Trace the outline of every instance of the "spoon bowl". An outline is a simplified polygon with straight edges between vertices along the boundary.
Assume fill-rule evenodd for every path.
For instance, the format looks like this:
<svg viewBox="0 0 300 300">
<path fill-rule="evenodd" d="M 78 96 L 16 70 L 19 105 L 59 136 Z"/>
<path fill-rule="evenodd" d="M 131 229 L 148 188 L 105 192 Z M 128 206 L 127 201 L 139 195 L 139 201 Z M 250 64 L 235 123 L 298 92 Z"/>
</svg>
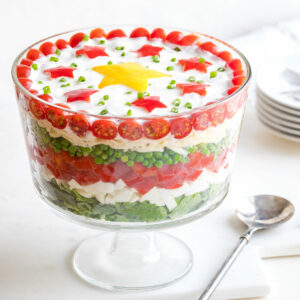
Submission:
<svg viewBox="0 0 300 300">
<path fill-rule="evenodd" d="M 293 215 L 295 211 L 294 205 L 289 201 L 284 198 L 278 196 L 272 195 L 256 195 L 249 197 L 248 202 L 246 205 L 236 210 L 236 214 L 241 221 L 251 228 L 264 229 L 270 228 L 278 225 L 289 220 Z"/>
</svg>

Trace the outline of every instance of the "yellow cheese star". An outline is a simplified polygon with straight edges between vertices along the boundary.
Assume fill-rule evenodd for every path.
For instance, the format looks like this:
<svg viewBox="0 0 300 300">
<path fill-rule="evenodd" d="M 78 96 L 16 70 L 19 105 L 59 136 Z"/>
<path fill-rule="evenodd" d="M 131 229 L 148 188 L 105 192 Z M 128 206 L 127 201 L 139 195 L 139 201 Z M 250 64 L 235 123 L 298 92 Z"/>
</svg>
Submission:
<svg viewBox="0 0 300 300">
<path fill-rule="evenodd" d="M 107 86 L 111 85 L 122 84 L 127 86 L 135 90 L 143 92 L 147 91 L 148 83 L 148 79 L 153 78 L 158 78 L 160 77 L 171 76 L 154 70 L 150 70 L 137 63 L 127 62 L 129 63 L 124 63 L 108 65 L 104 65 L 93 67 L 92 70 L 97 72 L 103 75 L 104 77 L 100 83 L 98 87 L 100 89 Z"/>
</svg>

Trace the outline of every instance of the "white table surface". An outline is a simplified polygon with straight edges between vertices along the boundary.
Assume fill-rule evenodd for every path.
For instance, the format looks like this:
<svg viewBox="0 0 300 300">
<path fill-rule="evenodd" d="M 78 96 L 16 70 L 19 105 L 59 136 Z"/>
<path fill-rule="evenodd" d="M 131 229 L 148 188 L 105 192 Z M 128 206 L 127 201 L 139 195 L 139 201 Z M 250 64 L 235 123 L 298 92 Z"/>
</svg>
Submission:
<svg viewBox="0 0 300 300">
<path fill-rule="evenodd" d="M 232 194 L 244 196 L 257 192 L 276 193 L 300 202 L 299 184 L 300 180 L 300 145 L 272 136 L 260 125 L 255 117 L 253 99 L 249 103 L 241 136 L 232 187 Z M 31 223 L 42 219 L 44 214 L 49 214 L 42 205 L 37 203 L 38 209 L 42 215 L 28 215 L 12 202 L 10 211 L 1 210 L 2 201 L 12 201 L 14 195 L 19 195 L 18 187 L 14 185 L 13 178 L 6 178 L 6 170 L 1 169 L 0 174 L 1 178 L 0 185 L 2 191 L 9 191 L 7 197 L 4 192 L 0 202 L 0 236 L 6 235 L 13 228 L 19 230 L 18 239 L 13 235 L 0 244 L 0 265 L 5 266 L 0 273 L 0 300 L 11 300 L 7 297 L 1 297 L 1 283 L 5 283 L 6 291 L 17 287 L 18 281 L 26 288 L 21 300 L 32 299 L 37 290 L 55 290 L 55 280 L 64 280 L 64 276 L 73 276 L 75 281 L 82 284 L 80 280 L 70 273 L 58 276 L 53 265 L 46 263 L 35 275 L 37 279 L 42 277 L 44 271 L 53 274 L 53 282 L 43 282 L 38 289 L 32 284 L 35 278 L 25 278 L 32 275 L 30 269 L 36 267 L 34 259 L 34 252 L 39 250 L 41 244 L 47 244 L 47 234 L 54 234 L 71 248 L 69 253 L 57 253 L 61 258 L 61 264 L 70 264 L 66 259 L 73 250 L 75 240 L 71 238 L 65 239 L 65 234 L 57 231 L 56 222 L 66 222 L 58 218 L 55 222 L 46 225 L 41 224 L 39 230 L 43 232 L 44 239 L 35 242 L 29 247 L 22 247 L 33 240 L 27 238 Z M 272 56 L 269 51 L 276 41 L 278 47 L 278 53 L 273 53 L 279 59 L 283 52 L 295 53 L 295 43 L 290 37 L 299 37 L 298 22 L 288 22 L 276 27 L 265 29 L 258 33 L 234 40 L 234 44 L 244 52 L 249 58 L 255 71 L 256 67 L 266 59 Z M 300 287 L 298 283 L 300 275 L 300 257 L 289 257 L 263 260 L 263 264 L 271 284 L 271 294 L 265 299 L 272 300 L 298 300 L 300 296 Z M 15 112 L 15 103 L 11 93 L 12 86 L 8 84 L 3 85 L 4 80 L 2 80 L 3 95 L 8 96 L 0 105 Z M 0 154 L 6 153 L 8 157 L 14 157 L 15 152 L 25 151 L 22 147 L 5 152 L 2 147 L 9 147 L 2 141 Z M 0 137 L 10 125 L 0 121 Z M 83 236 L 80 227 L 70 224 L 69 230 L 77 232 Z M 16 176 L 28 176 L 28 169 L 17 170 Z M 2 60 L 6 74 L 11 62 Z M 14 115 L 10 118 L 12 122 L 21 122 Z M 10 134 L 17 134 L 21 129 L 20 124 L 14 128 L 18 131 Z M 47 262 L 47 254 L 45 253 L 39 255 Z M 19 222 L 22 217 L 28 222 L 28 226 L 23 222 Z M 55 250 L 55 245 L 50 244 L 49 248 Z M 263 238 L 257 238 L 258 243 L 263 242 Z M 279 41 L 287 42 L 284 46 Z M 30 197 L 28 193 L 23 199 Z M 25 153 L 22 159 L 27 159 Z M 244 177 L 248 180 L 238 180 Z M 265 45 L 260 48 L 256 45 Z M 296 228 L 300 229 L 299 222 Z M 19 197 L 17 201 L 23 201 Z"/>
</svg>

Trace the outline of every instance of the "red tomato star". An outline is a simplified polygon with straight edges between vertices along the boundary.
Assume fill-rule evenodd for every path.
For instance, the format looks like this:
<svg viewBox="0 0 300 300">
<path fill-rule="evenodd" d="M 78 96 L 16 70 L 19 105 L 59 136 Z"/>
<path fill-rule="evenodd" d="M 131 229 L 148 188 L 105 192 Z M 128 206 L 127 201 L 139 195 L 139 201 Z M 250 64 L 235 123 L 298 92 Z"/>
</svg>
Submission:
<svg viewBox="0 0 300 300">
<path fill-rule="evenodd" d="M 138 99 L 131 103 L 131 105 L 144 108 L 146 110 L 150 113 L 151 112 L 156 108 L 166 108 L 167 106 L 161 102 L 160 101 L 160 97 L 158 96 L 150 96 L 146 97 Z"/>
<path fill-rule="evenodd" d="M 83 55 L 83 54 L 92 59 L 99 56 L 109 56 L 105 51 L 105 47 L 93 46 L 89 46 L 85 45 L 83 48 L 76 51 L 76 55 Z"/>
<path fill-rule="evenodd" d="M 145 45 L 136 51 L 133 52 L 136 52 L 138 55 L 138 57 L 153 56 L 157 55 L 160 56 L 159 52 L 164 49 L 162 47 L 158 47 L 150 45 Z"/>
<path fill-rule="evenodd" d="M 82 101 L 90 102 L 90 95 L 94 94 L 94 93 L 98 92 L 98 90 L 88 89 L 76 89 L 78 90 L 74 90 L 64 93 L 65 96 L 67 96 L 67 102 Z"/>
<path fill-rule="evenodd" d="M 206 87 L 210 85 L 199 83 L 181 83 L 175 85 L 182 90 L 182 95 L 189 93 L 196 93 L 200 95 L 201 96 L 205 96 L 206 94 Z"/>
<path fill-rule="evenodd" d="M 52 68 L 44 70 L 44 73 L 50 73 L 50 77 L 54 79 L 60 77 L 65 77 L 74 78 L 73 73 L 73 72 L 76 68 L 60 66 L 58 67 Z"/>
<path fill-rule="evenodd" d="M 206 73 L 207 71 L 207 67 L 213 64 L 207 61 L 201 62 L 201 59 L 198 57 L 192 57 L 194 58 L 186 59 L 182 59 L 177 62 L 184 67 L 184 71 L 195 69 L 201 72 Z"/>
</svg>

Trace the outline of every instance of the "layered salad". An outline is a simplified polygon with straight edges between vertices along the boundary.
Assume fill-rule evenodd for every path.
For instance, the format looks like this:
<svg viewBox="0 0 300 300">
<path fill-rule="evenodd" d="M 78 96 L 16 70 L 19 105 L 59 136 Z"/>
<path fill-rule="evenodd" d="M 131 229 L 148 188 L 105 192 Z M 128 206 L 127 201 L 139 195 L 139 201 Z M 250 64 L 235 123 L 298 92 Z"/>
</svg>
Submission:
<svg viewBox="0 0 300 300">
<path fill-rule="evenodd" d="M 209 209 L 221 201 L 227 192 L 247 91 L 245 84 L 247 70 L 239 54 L 226 44 L 204 35 L 178 31 L 166 31 L 161 28 L 123 28 L 106 30 L 99 28 L 87 31 L 67 33 L 44 41 L 25 52 L 15 70 L 19 82 L 30 94 L 17 89 L 35 183 L 41 194 L 60 208 L 85 217 L 113 222 L 161 222 L 184 217 Z"/>
</svg>

